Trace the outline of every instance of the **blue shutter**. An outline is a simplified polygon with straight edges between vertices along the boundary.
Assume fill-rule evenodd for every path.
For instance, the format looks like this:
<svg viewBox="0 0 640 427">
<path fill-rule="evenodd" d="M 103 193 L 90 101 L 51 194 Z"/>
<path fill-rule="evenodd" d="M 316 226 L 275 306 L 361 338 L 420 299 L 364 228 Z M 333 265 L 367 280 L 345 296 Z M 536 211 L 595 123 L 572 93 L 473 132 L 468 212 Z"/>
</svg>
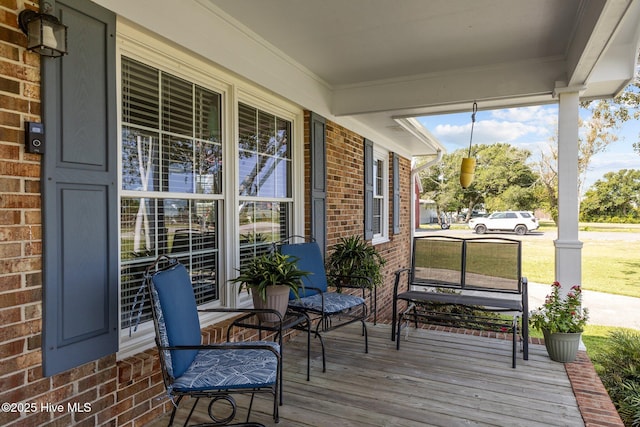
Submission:
<svg viewBox="0 0 640 427">
<path fill-rule="evenodd" d="M 374 187 L 373 164 L 373 142 L 365 138 L 364 143 L 364 232 L 365 240 L 371 240 L 373 237 L 373 193 Z"/>
<path fill-rule="evenodd" d="M 315 239 L 319 246 L 324 257 L 326 249 L 326 122 L 325 118 L 311 112 L 310 121 L 310 145 L 311 167 L 311 236 Z"/>
<path fill-rule="evenodd" d="M 68 55 L 57 59 L 42 58 L 42 74 L 43 120 L 46 136 L 46 151 L 42 158 L 43 236 L 43 372 L 46 377 L 116 352 L 118 344 L 118 280 L 116 76 L 115 71 L 115 15 L 94 3 L 81 0 L 57 0 L 54 12 L 68 28 Z"/>
<path fill-rule="evenodd" d="M 392 174 L 392 189 L 393 193 L 392 197 L 393 209 L 393 234 L 400 234 L 400 190 L 399 167 L 399 158 L 397 153 L 393 153 Z"/>
</svg>

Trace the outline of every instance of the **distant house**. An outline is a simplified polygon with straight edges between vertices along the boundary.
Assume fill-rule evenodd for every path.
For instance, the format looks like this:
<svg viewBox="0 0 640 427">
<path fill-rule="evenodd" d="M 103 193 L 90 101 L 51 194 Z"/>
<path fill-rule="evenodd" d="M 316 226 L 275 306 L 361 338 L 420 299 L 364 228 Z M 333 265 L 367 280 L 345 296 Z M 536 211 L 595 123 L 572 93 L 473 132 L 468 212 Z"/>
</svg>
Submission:
<svg viewBox="0 0 640 427">
<path fill-rule="evenodd" d="M 420 224 L 431 224 L 437 222 L 437 205 L 435 201 L 427 199 L 419 199 L 420 212 L 419 217 Z"/>
</svg>

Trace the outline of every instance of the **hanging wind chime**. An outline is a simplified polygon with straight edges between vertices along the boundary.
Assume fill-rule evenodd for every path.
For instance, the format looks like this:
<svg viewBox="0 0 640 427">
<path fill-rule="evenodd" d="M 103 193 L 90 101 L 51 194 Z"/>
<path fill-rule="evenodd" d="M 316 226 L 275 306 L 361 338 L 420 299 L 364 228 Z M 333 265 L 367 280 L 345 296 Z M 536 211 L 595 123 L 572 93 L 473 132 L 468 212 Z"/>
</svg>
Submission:
<svg viewBox="0 0 640 427">
<path fill-rule="evenodd" d="M 469 187 L 473 181 L 476 164 L 476 159 L 473 157 L 471 157 L 471 151 L 475 118 L 477 110 L 477 103 L 474 101 L 472 109 L 472 122 L 470 140 L 469 146 L 468 157 L 462 159 L 461 167 L 460 172 L 460 183 L 463 189 L 465 189 Z"/>
</svg>

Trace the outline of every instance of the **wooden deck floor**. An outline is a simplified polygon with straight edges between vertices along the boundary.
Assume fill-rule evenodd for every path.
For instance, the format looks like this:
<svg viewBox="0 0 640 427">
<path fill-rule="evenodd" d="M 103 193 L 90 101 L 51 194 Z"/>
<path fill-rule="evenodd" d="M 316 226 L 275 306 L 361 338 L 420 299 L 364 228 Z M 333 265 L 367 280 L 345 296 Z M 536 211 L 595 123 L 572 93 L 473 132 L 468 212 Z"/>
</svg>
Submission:
<svg viewBox="0 0 640 427">
<path fill-rule="evenodd" d="M 394 342 L 390 341 L 390 326 L 369 324 L 369 353 L 365 355 L 363 341 L 356 324 L 325 334 L 327 353 L 327 373 L 322 373 L 319 343 L 312 342 L 311 380 L 306 382 L 306 361 L 305 340 L 300 336 L 285 344 L 284 375 L 284 405 L 280 407 L 280 424 L 275 424 L 271 417 L 271 402 L 264 397 L 256 397 L 251 420 L 270 426 L 539 426 L 584 426 L 576 401 L 563 364 L 550 361 L 543 346 L 531 344 L 529 361 L 523 361 L 520 354 L 516 370 L 511 368 L 511 341 L 442 332 L 410 329 L 409 341 L 402 341 L 401 351 L 396 351 Z M 201 402 L 193 421 L 204 422 L 208 420 L 205 403 Z M 178 421 L 182 421 L 189 408 L 184 402 L 178 414 Z M 239 398 L 239 417 L 245 417 L 245 401 Z M 151 426 L 167 425 L 168 417 L 156 420 Z"/>
</svg>

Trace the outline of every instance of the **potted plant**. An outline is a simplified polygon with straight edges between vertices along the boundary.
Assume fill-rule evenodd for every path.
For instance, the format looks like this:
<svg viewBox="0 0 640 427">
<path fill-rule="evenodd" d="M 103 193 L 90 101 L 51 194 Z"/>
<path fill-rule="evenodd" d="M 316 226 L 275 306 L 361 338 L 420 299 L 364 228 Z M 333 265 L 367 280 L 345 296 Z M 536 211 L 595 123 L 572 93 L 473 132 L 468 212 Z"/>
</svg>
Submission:
<svg viewBox="0 0 640 427">
<path fill-rule="evenodd" d="M 530 322 L 531 326 L 543 332 L 546 347 L 551 359 L 560 362 L 571 362 L 575 359 L 584 327 L 588 319 L 588 309 L 581 307 L 581 298 L 582 290 L 580 286 L 576 285 L 571 288 L 565 297 L 560 294 L 561 285 L 557 281 L 552 284 L 552 292 L 547 296 L 543 305 L 530 314 Z"/>
<path fill-rule="evenodd" d="M 332 251 L 327 261 L 327 272 L 329 276 L 339 277 L 356 276 L 367 277 L 371 279 L 372 286 L 378 286 L 383 284 L 382 267 L 385 265 L 386 261 L 377 251 L 374 247 L 368 244 L 358 235 L 341 238 L 339 242 L 332 247 Z"/>
<path fill-rule="evenodd" d="M 299 294 L 298 289 L 303 286 L 301 279 L 311 273 L 297 269 L 296 263 L 297 259 L 289 255 L 284 255 L 274 251 L 248 260 L 240 267 L 238 276 L 230 282 L 240 283 L 239 294 L 246 286 L 251 292 L 255 309 L 261 309 L 265 308 L 277 310 L 283 317 L 287 308 L 290 291 L 297 298 Z M 267 313 L 259 313 L 259 317 L 264 321 L 274 322 L 279 320 L 278 315 Z"/>
</svg>

